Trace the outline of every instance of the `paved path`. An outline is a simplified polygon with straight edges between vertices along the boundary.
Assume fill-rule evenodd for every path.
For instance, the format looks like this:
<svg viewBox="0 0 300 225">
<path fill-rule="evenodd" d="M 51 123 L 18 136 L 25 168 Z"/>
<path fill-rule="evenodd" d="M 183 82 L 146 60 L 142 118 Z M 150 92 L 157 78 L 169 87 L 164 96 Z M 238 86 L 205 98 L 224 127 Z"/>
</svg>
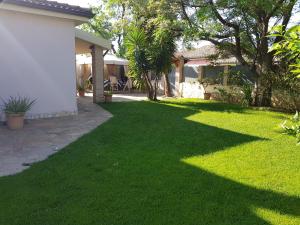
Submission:
<svg viewBox="0 0 300 225">
<path fill-rule="evenodd" d="M 122 102 L 139 101 L 148 101 L 147 94 L 143 93 L 131 93 L 123 92 L 125 93 L 113 94 L 113 102 Z M 92 93 L 86 93 L 87 96 L 92 97 Z M 164 98 L 160 96 L 158 98 L 159 100 L 163 100 Z"/>
<path fill-rule="evenodd" d="M 92 104 L 91 99 L 92 98 L 87 97 L 79 99 L 78 104 L 79 112 L 77 116 L 62 117 L 58 118 L 34 120 L 27 121 L 27 122 L 23 130 L 17 131 L 11 131 L 6 128 L 6 126 L 0 125 L 0 176 L 11 175 L 22 171 L 27 168 L 31 163 L 40 161 L 46 159 L 49 155 L 53 154 L 85 134 L 96 128 L 98 126 L 113 116 L 98 105 Z"/>
<path fill-rule="evenodd" d="M 126 93 L 113 94 L 113 102 L 120 102 L 137 101 L 144 101 L 148 100 L 147 97 L 147 95 L 143 93 L 128 93 L 124 92 Z M 94 95 L 91 93 L 86 93 L 85 92 L 86 96 L 92 97 Z"/>
</svg>

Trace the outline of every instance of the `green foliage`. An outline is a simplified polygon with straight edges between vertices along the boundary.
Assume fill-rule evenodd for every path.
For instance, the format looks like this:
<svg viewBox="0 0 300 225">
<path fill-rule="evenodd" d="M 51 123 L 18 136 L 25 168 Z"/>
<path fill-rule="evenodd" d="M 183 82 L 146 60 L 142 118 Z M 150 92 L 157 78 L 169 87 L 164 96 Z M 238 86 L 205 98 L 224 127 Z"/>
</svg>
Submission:
<svg viewBox="0 0 300 225">
<path fill-rule="evenodd" d="M 218 81 L 216 81 L 218 80 L 211 77 L 206 77 L 201 80 L 198 80 L 200 84 L 201 84 L 203 88 L 205 93 L 207 93 L 207 88 L 209 85 L 213 85 L 217 84 Z"/>
<path fill-rule="evenodd" d="M 219 92 L 220 96 L 220 100 L 224 101 L 222 102 L 226 102 L 230 103 L 231 101 L 231 94 L 224 88 L 217 88 L 215 89 Z"/>
<path fill-rule="evenodd" d="M 91 19 L 88 23 L 81 26 L 81 29 L 91 32 L 93 32 L 98 35 L 102 36 L 104 38 L 112 40 L 118 46 L 114 46 L 113 49 L 117 56 L 124 57 L 126 50 L 124 44 L 124 38 L 126 34 L 131 20 L 132 20 L 130 4 L 131 1 L 121 0 L 123 1 L 117 0 L 103 0 L 102 4 L 99 4 L 99 6 L 93 8 L 93 12 L 97 15 Z"/>
<path fill-rule="evenodd" d="M 168 31 L 168 24 L 160 24 L 162 23 L 158 24 L 153 34 L 153 41 L 151 44 L 149 54 L 150 59 L 152 67 L 152 69 L 155 73 L 156 75 L 160 77 L 162 73 L 167 73 L 171 70 L 172 64 L 172 58 L 176 50 L 176 46 L 175 42 L 174 35 L 169 29 Z"/>
<path fill-rule="evenodd" d="M 283 26 L 275 26 L 271 31 L 269 37 L 274 38 L 281 40 L 276 43 L 270 48 L 269 52 L 273 52 L 276 56 L 278 63 L 277 68 L 280 72 L 281 75 L 276 78 L 273 82 L 274 83 L 274 87 L 284 93 L 288 93 L 289 97 L 282 99 L 288 103 L 284 104 L 287 105 L 289 110 L 300 110 L 299 100 L 300 92 L 300 36 L 300 25 L 298 25 L 286 30 Z M 290 102 L 287 102 L 286 99 L 289 99 Z"/>
<path fill-rule="evenodd" d="M 282 88 L 273 90 L 272 96 L 273 104 L 274 107 L 285 110 L 285 111 L 290 112 L 300 111 L 300 91 L 296 92 L 288 88 L 285 89 L 284 87 Z"/>
<path fill-rule="evenodd" d="M 113 27 L 113 25 L 111 21 L 110 21 L 105 13 L 105 10 L 103 6 L 98 6 L 100 7 L 95 7 L 91 10 L 97 15 L 89 21 L 89 22 L 82 25 L 81 28 L 82 29 L 86 31 L 95 33 L 95 34 L 100 36 L 106 39 L 110 39 L 114 37 L 114 32 L 112 31 Z"/>
<path fill-rule="evenodd" d="M 173 29 L 175 25 L 179 26 L 180 22 L 177 17 L 178 13 L 178 5 L 171 0 L 103 0 L 103 4 L 99 5 L 93 9 L 96 15 L 88 24 L 82 26 L 82 29 L 94 32 L 104 37 L 110 39 L 118 45 L 112 49 L 118 56 L 125 57 L 127 49 L 126 50 L 125 40 L 128 33 L 134 26 L 141 26 L 150 33 L 156 29 L 160 25 L 164 24 L 164 28 L 169 31 Z M 173 31 L 179 30 L 177 26 Z"/>
<path fill-rule="evenodd" d="M 296 137 L 297 139 L 297 144 L 300 145 L 300 116 L 298 110 L 295 115 L 290 119 L 289 124 L 288 123 L 286 120 L 281 126 L 285 131 L 288 135 L 291 135 Z"/>
<path fill-rule="evenodd" d="M 85 84 L 84 86 L 83 82 L 81 82 L 77 84 L 77 90 L 80 91 L 85 91 L 86 89 Z"/>
<path fill-rule="evenodd" d="M 242 87 L 242 91 L 244 95 L 243 98 L 244 102 L 243 103 L 248 106 L 252 105 L 253 103 L 253 99 L 252 95 L 253 91 L 253 86 L 249 84 L 244 84 Z"/>
<path fill-rule="evenodd" d="M 147 75 L 150 69 L 150 63 L 149 59 L 148 52 L 149 47 L 147 42 L 145 32 L 141 29 L 137 27 L 132 27 L 129 31 L 126 37 L 125 44 L 127 49 L 127 53 L 126 55 L 129 60 L 129 76 L 130 76 L 141 82 L 142 82 L 145 75 Z"/>
<path fill-rule="evenodd" d="M 231 85 L 227 88 L 217 88 L 218 92 L 220 93 L 221 99 L 222 101 L 230 103 L 236 103 L 244 105 L 249 106 L 253 104 L 253 84 L 242 71 L 237 71 L 229 70 L 229 72 L 227 72 L 228 80 L 228 84 Z M 219 74 L 219 83 L 222 83 L 225 73 L 223 72 Z"/>
<path fill-rule="evenodd" d="M 26 97 L 19 97 L 21 96 L 16 97 L 10 96 L 8 100 L 2 100 L 3 102 L 3 110 L 5 113 L 12 114 L 22 113 L 23 114 L 30 110 L 36 101 L 37 100 L 30 100 L 30 98 Z"/>
<path fill-rule="evenodd" d="M 232 104 L 240 104 L 240 105 L 244 104 L 244 96 L 243 92 L 242 92 L 240 87 L 234 86 L 230 86 L 226 88 L 220 87 L 215 89 L 219 92 L 219 97 L 221 101 Z"/>
<path fill-rule="evenodd" d="M 228 80 L 228 84 L 238 86 L 251 85 L 252 83 L 248 78 L 245 73 L 244 73 L 241 71 L 230 70 L 227 72 Z M 219 83 L 222 83 L 223 81 L 224 75 L 225 77 L 225 72 L 223 72 L 219 74 Z"/>
<path fill-rule="evenodd" d="M 129 75 L 134 78 L 135 82 L 141 83 L 139 86 L 145 86 L 148 91 L 148 96 L 150 100 L 156 100 L 157 98 L 158 81 L 164 72 L 166 75 L 171 69 L 173 56 L 176 50 L 176 45 L 175 41 L 176 37 L 176 33 L 174 30 L 177 25 L 174 16 L 170 11 L 171 6 L 171 2 L 166 0 L 160 1 L 146 1 L 142 3 L 143 9 L 135 6 L 133 11 L 135 20 L 128 29 L 125 40 L 125 46 L 127 50 L 126 55 L 130 62 L 129 65 Z"/>
<path fill-rule="evenodd" d="M 187 42 L 192 41 L 204 40 L 209 41 L 216 45 L 220 51 L 220 55 L 226 54 L 230 54 L 236 57 L 239 62 L 253 72 L 256 78 L 255 104 L 258 105 L 270 106 L 271 99 L 270 91 L 274 83 L 274 80 L 281 76 L 282 71 L 277 69 L 277 59 L 274 52 L 269 52 L 269 46 L 279 42 L 280 38 L 275 38 L 268 36 L 268 32 L 274 24 L 281 24 L 285 31 L 291 20 L 291 16 L 298 7 L 298 0 L 238 0 L 196 0 L 190 1 L 186 0 L 182 0 L 182 13 L 186 21 L 184 40 Z M 293 68 L 294 72 L 297 72 L 297 68 Z"/>
<path fill-rule="evenodd" d="M 252 85 L 248 85 L 246 84 L 240 87 L 238 86 L 228 86 L 227 88 L 219 87 L 215 89 L 219 92 L 219 97 L 221 101 L 234 104 L 239 104 L 247 106 L 249 106 L 253 104 L 253 96 L 252 98 L 253 93 L 253 89 Z"/>
<path fill-rule="evenodd" d="M 287 30 L 285 30 L 283 26 L 276 26 L 272 29 L 270 37 L 279 37 L 283 40 L 272 45 L 271 49 L 270 47 L 270 52 L 275 51 L 275 55 L 281 60 L 282 60 L 286 63 L 288 63 L 289 68 L 292 75 L 291 79 L 293 79 L 295 75 L 296 77 L 300 78 L 300 25 L 296 25 Z"/>
</svg>

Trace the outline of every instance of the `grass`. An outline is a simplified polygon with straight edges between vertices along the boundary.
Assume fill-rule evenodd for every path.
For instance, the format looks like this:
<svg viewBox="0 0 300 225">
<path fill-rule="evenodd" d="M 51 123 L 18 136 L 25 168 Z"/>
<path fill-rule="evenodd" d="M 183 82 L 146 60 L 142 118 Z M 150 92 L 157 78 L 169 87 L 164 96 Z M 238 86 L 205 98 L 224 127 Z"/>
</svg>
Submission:
<svg viewBox="0 0 300 225">
<path fill-rule="evenodd" d="M 273 112 L 257 111 L 236 106 L 213 102 L 207 102 L 196 100 L 176 100 L 158 103 L 143 102 L 115 103 L 102 105 L 115 115 L 112 119 L 67 147 L 62 151 L 43 162 L 35 164 L 29 169 L 18 175 L 0 178 L 0 224 L 7 225 L 147 225 L 300 225 L 300 148 L 295 145 L 295 138 L 282 135 L 278 126 L 287 115 Z"/>
</svg>

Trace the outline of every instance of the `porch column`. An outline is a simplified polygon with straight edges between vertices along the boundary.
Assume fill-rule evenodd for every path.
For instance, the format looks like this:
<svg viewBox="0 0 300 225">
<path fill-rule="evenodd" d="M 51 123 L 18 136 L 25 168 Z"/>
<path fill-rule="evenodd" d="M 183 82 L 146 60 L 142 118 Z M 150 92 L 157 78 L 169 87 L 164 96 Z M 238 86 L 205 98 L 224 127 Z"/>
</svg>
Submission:
<svg viewBox="0 0 300 225">
<path fill-rule="evenodd" d="M 185 81 L 184 72 L 184 57 L 181 56 L 178 60 L 178 62 L 176 64 L 176 68 L 175 81 L 175 85 L 176 93 L 178 97 L 181 97 L 182 93 L 181 87 L 181 83 Z"/>
<path fill-rule="evenodd" d="M 198 79 L 201 83 L 205 77 L 205 67 L 203 66 L 199 66 L 198 69 Z"/>
<path fill-rule="evenodd" d="M 93 89 L 93 102 L 95 103 L 104 102 L 104 63 L 103 50 L 101 47 L 94 45 L 92 47 L 91 45 L 92 65 L 92 69 Z"/>
<path fill-rule="evenodd" d="M 226 65 L 225 64 L 224 69 L 223 84 L 224 86 L 228 86 L 228 81 L 229 71 L 229 67 L 230 66 Z"/>
</svg>

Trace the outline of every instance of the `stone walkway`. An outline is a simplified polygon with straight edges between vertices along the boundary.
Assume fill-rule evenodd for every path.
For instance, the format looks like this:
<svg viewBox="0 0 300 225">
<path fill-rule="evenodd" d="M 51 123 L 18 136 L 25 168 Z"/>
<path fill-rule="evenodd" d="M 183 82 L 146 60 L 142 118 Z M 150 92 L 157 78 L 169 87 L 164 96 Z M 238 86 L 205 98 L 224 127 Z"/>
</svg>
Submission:
<svg viewBox="0 0 300 225">
<path fill-rule="evenodd" d="M 128 93 L 124 92 L 126 93 L 113 94 L 113 102 L 119 102 L 142 101 L 146 101 L 147 99 L 147 95 L 143 93 Z M 86 96 L 92 97 L 94 95 L 91 93 L 86 93 L 85 92 Z"/>
<path fill-rule="evenodd" d="M 92 99 L 89 97 L 79 98 L 78 105 L 79 112 L 77 116 L 75 116 L 48 119 L 32 120 L 26 121 L 26 124 L 23 130 L 17 131 L 8 130 L 5 125 L 0 125 L 0 176 L 11 175 L 22 171 L 30 166 L 31 163 L 40 161 L 46 159 L 49 155 L 53 154 L 95 128 L 113 116 L 110 113 L 106 111 L 99 106 L 92 103 Z"/>
<path fill-rule="evenodd" d="M 131 93 L 123 92 L 125 93 L 113 94 L 113 102 L 123 102 L 140 101 L 148 101 L 147 94 L 143 93 Z M 164 100 L 165 98 L 161 96 L 158 96 L 159 101 L 160 100 Z M 92 97 L 92 93 L 86 93 L 87 96 Z"/>
</svg>

